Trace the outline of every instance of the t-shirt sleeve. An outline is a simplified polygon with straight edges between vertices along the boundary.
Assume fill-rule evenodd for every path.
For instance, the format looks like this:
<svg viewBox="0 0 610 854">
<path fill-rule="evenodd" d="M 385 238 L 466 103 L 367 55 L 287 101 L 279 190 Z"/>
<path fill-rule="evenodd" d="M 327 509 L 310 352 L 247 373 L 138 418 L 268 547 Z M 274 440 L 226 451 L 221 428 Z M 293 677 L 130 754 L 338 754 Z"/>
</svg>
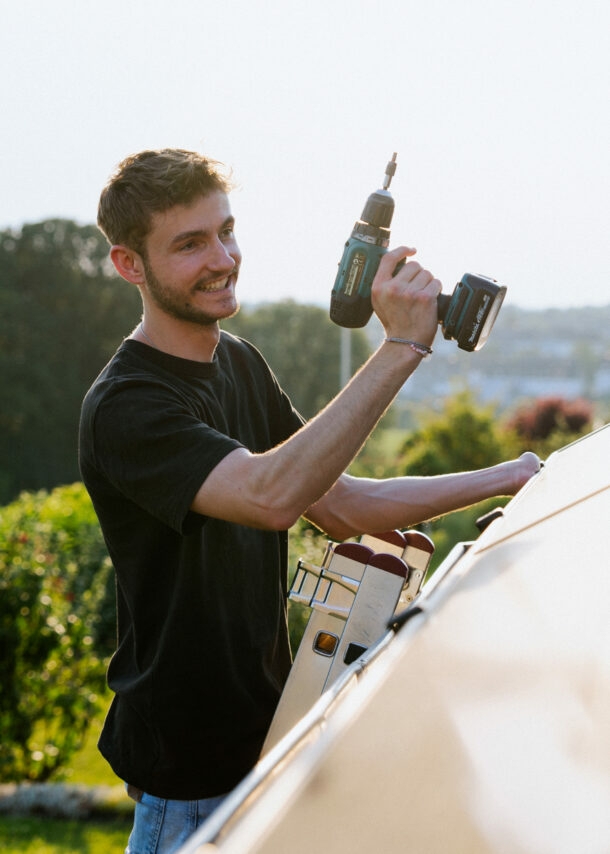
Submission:
<svg viewBox="0 0 610 854">
<path fill-rule="evenodd" d="M 96 409 L 93 428 L 95 467 L 119 493 L 170 527 L 181 531 L 195 495 L 209 473 L 228 453 L 244 445 L 209 426 L 183 405 L 179 395 L 154 381 L 145 383 L 123 383 L 103 397 Z"/>
</svg>

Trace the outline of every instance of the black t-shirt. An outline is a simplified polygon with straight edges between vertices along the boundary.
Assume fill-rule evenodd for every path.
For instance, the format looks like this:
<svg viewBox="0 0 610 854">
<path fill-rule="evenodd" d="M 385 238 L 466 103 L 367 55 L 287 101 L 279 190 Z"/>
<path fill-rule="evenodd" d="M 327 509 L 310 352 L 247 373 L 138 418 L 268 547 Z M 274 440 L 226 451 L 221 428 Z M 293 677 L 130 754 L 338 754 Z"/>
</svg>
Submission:
<svg viewBox="0 0 610 854">
<path fill-rule="evenodd" d="M 115 694 L 98 746 L 119 777 L 155 796 L 190 800 L 222 794 L 234 787 L 256 762 L 290 667 L 286 612 L 287 533 L 263 531 L 197 515 L 189 509 L 196 492 L 215 465 L 238 446 L 260 453 L 282 442 L 303 424 L 260 354 L 251 345 L 223 332 L 212 363 L 197 363 L 171 356 L 132 340 L 125 341 L 88 392 L 82 409 L 79 453 L 82 476 L 95 506 L 117 577 L 118 647 L 109 667 L 108 681 Z"/>
</svg>

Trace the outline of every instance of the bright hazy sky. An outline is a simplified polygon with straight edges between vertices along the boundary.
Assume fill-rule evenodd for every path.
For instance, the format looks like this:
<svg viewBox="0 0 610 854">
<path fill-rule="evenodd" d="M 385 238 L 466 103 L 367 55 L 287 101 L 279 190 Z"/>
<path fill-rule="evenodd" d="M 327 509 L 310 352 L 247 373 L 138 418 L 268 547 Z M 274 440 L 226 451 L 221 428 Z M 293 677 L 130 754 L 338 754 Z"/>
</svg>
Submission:
<svg viewBox="0 0 610 854">
<path fill-rule="evenodd" d="M 242 302 L 291 298 L 301 302 L 327 303 L 343 246 L 370 192 L 380 187 L 387 159 L 398 151 L 398 169 L 391 188 L 396 202 L 391 243 L 417 246 L 419 260 L 441 278 L 448 292 L 465 270 L 489 275 L 508 286 L 507 303 L 532 308 L 610 304 L 610 3 L 606 0 L 342 0 L 170 0 L 1 0 L 0 69 L 2 76 L 0 158 L 0 229 L 57 216 L 94 223 L 99 192 L 116 163 L 130 152 L 167 145 L 198 149 L 230 165 L 241 188 L 231 196 L 244 260 L 239 286 Z"/>
</svg>

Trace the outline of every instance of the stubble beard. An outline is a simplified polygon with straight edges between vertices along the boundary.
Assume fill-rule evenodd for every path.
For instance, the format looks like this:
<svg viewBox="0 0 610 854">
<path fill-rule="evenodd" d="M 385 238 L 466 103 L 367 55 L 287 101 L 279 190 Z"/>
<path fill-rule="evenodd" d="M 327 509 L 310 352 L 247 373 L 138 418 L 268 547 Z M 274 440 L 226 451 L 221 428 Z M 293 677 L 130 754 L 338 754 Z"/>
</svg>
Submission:
<svg viewBox="0 0 610 854">
<path fill-rule="evenodd" d="M 202 326 L 212 326 L 222 319 L 227 319 L 236 315 L 240 308 L 239 302 L 235 301 L 235 306 L 219 316 L 210 314 L 176 295 L 173 290 L 158 279 L 150 266 L 147 258 L 143 256 L 143 262 L 147 288 L 150 295 L 156 305 L 173 318 Z"/>
</svg>

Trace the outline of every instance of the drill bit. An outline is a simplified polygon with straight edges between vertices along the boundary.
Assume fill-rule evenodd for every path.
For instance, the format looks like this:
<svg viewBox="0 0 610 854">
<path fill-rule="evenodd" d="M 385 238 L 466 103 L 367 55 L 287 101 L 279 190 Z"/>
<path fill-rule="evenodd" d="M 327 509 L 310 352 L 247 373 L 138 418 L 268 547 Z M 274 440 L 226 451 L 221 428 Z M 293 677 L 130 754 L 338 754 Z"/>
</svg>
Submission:
<svg viewBox="0 0 610 854">
<path fill-rule="evenodd" d="M 391 161 L 389 161 L 386 167 L 383 184 L 383 189 L 386 190 L 389 188 L 392 179 L 396 171 L 397 164 L 396 163 L 397 153 L 394 151 Z"/>
</svg>

